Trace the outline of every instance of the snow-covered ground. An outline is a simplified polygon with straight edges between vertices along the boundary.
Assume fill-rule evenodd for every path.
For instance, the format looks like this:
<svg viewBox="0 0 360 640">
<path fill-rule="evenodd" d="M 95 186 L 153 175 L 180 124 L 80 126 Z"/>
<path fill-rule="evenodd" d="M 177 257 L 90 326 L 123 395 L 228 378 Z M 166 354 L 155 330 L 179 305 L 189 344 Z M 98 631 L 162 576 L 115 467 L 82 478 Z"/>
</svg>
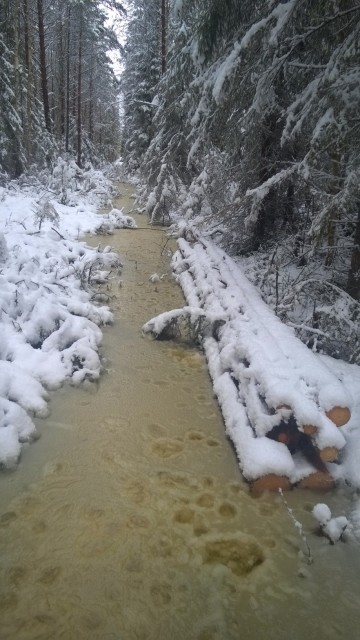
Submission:
<svg viewBox="0 0 360 640">
<path fill-rule="evenodd" d="M 67 379 L 74 385 L 99 378 L 101 367 L 98 351 L 102 336 L 100 326 L 112 321 L 112 315 L 108 307 L 100 305 L 105 298 L 101 292 L 101 287 L 111 271 L 121 271 L 120 258 L 107 247 L 90 248 L 80 238 L 86 233 L 111 233 L 116 228 L 135 225 L 133 219 L 116 209 L 100 219 L 96 212 L 98 207 L 111 202 L 111 183 L 101 172 L 90 169 L 81 173 L 74 163 L 66 164 L 60 160 L 46 186 L 33 180 L 31 186 L 12 182 L 6 187 L 0 187 L 0 466 L 11 467 L 17 464 L 23 444 L 37 437 L 32 416 L 45 416 L 47 412 L 48 390 L 56 389 Z"/>
</svg>

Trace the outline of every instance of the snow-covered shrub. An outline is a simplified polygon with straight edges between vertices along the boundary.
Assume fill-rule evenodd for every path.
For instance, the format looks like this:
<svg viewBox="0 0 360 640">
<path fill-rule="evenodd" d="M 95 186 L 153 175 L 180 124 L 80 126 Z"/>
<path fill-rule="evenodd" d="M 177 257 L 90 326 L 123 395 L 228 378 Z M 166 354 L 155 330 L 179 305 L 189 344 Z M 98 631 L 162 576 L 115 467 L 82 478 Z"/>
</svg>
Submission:
<svg viewBox="0 0 360 640">
<path fill-rule="evenodd" d="M 72 199 L 72 193 L 78 189 L 78 182 L 82 176 L 82 172 L 76 163 L 73 159 L 64 159 L 59 157 L 53 169 L 49 184 L 49 187 L 58 195 L 60 204 L 70 204 Z"/>
<path fill-rule="evenodd" d="M 120 210 L 113 208 L 110 212 L 102 217 L 101 221 L 97 227 L 95 232 L 99 235 L 112 235 L 115 229 L 130 228 L 136 228 L 137 226 L 134 219 L 132 217 L 125 214 Z"/>
<path fill-rule="evenodd" d="M 94 198 L 100 206 L 104 205 L 110 200 L 113 188 L 110 178 L 106 176 L 104 172 L 93 168 L 89 161 L 82 170 L 70 156 L 58 157 L 49 179 L 48 171 L 40 178 L 50 191 L 56 195 L 56 199 L 60 204 L 74 206 L 77 202 L 80 196 L 84 195 Z"/>
<path fill-rule="evenodd" d="M 44 220 L 48 220 L 52 226 L 58 227 L 59 223 L 59 215 L 55 208 L 47 197 L 44 200 L 39 202 L 35 210 L 34 219 L 37 226 L 40 232 Z"/>
</svg>

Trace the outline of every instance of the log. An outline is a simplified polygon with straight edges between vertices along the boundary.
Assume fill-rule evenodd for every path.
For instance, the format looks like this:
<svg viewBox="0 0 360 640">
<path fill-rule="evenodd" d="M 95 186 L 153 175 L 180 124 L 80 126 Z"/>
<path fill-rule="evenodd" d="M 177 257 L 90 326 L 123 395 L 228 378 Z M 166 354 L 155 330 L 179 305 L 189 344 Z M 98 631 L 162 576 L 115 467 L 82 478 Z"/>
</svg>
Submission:
<svg viewBox="0 0 360 640">
<path fill-rule="evenodd" d="M 339 451 L 336 447 L 332 446 L 328 446 L 320 450 L 319 454 L 322 461 L 327 462 L 333 462 L 337 460 L 339 456 Z"/>
<path fill-rule="evenodd" d="M 337 426 L 340 427 L 346 424 L 350 419 L 351 413 L 348 407 L 336 406 L 326 412 L 326 416 Z"/>
<path fill-rule="evenodd" d="M 286 491 L 290 490 L 292 486 L 288 477 L 274 474 L 267 474 L 255 480 L 250 482 L 250 492 L 252 496 L 257 497 L 261 495 L 266 491 L 277 491 L 280 489 Z"/>
<path fill-rule="evenodd" d="M 302 489 L 309 489 L 315 491 L 329 491 L 335 488 L 335 481 L 327 471 L 316 471 L 305 478 L 304 478 L 299 482 L 297 486 Z"/>
<path fill-rule="evenodd" d="M 313 425 L 309 424 L 305 424 L 307 425 L 303 425 L 302 429 L 304 434 L 309 436 L 314 435 L 317 431 L 317 427 Z"/>
<path fill-rule="evenodd" d="M 292 453 L 296 451 L 299 443 L 300 435 L 301 435 L 292 416 L 288 422 L 282 422 L 278 425 L 274 427 L 271 431 L 267 433 L 267 437 L 281 443 L 285 444 Z"/>
</svg>

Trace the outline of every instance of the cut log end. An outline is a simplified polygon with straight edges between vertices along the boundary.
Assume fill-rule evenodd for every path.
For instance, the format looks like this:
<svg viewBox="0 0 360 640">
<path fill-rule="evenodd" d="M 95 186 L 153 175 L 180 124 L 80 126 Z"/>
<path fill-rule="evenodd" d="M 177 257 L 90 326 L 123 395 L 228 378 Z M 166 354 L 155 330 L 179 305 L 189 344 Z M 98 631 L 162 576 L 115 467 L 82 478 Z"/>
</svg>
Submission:
<svg viewBox="0 0 360 640">
<path fill-rule="evenodd" d="M 333 462 L 337 460 L 339 456 L 339 451 L 336 447 L 330 446 L 321 449 L 320 452 L 320 457 L 323 462 Z"/>
<path fill-rule="evenodd" d="M 340 427 L 346 424 L 350 419 L 351 413 L 348 407 L 336 406 L 326 412 L 326 416 L 337 426 Z"/>
<path fill-rule="evenodd" d="M 329 491 L 335 488 L 335 482 L 334 480 L 327 471 L 317 471 L 304 478 L 298 483 L 298 487 L 304 489 L 308 489 L 314 491 Z"/>
<path fill-rule="evenodd" d="M 309 436 L 313 435 L 317 432 L 317 428 L 316 426 L 309 424 L 307 424 L 303 426 L 303 432 L 304 434 Z"/>
<path fill-rule="evenodd" d="M 257 497 L 261 495 L 266 491 L 270 491 L 273 492 L 282 489 L 283 491 L 287 491 L 291 489 L 291 485 L 290 480 L 286 476 L 282 476 L 274 474 L 267 474 L 251 482 L 250 483 L 250 492 L 252 496 Z"/>
</svg>

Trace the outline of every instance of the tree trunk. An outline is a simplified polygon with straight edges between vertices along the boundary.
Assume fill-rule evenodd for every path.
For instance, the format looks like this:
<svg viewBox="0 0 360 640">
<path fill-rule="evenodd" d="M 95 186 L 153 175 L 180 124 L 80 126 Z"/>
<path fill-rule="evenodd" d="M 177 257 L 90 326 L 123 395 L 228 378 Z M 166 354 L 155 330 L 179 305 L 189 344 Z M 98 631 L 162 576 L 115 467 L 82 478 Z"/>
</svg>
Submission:
<svg viewBox="0 0 360 640">
<path fill-rule="evenodd" d="M 82 142 L 82 5 L 80 8 L 79 39 L 78 50 L 78 71 L 77 94 L 77 164 L 81 169 Z"/>
<path fill-rule="evenodd" d="M 89 74 L 90 72 L 89 85 L 89 107 L 88 126 L 88 130 L 89 140 L 93 142 L 93 134 L 94 130 L 93 123 L 93 103 L 94 97 L 93 99 L 94 87 L 94 67 L 96 63 L 95 60 L 95 56 L 93 50 L 93 43 L 91 47 L 90 67 Z"/>
<path fill-rule="evenodd" d="M 40 60 L 41 78 L 42 92 L 45 123 L 46 129 L 51 133 L 51 122 L 49 102 L 48 86 L 46 62 L 45 32 L 44 27 L 44 23 L 43 0 L 37 0 L 38 21 L 39 37 Z"/>
<path fill-rule="evenodd" d="M 350 270 L 349 272 L 347 286 L 347 291 L 355 300 L 360 301 L 360 201 L 358 204 L 358 216 L 356 226 L 354 241 L 354 246 L 352 254 Z"/>
<path fill-rule="evenodd" d="M 28 0 L 23 0 L 24 26 L 24 44 L 25 64 L 27 72 L 27 84 L 26 107 L 26 116 L 25 137 L 25 145 L 27 156 L 27 161 L 30 165 L 32 157 L 32 98 L 33 94 L 32 79 L 32 62 L 31 37 L 29 7 Z"/>
<path fill-rule="evenodd" d="M 161 72 L 163 76 L 166 70 L 166 59 L 167 49 L 166 45 L 167 35 L 166 4 L 166 0 L 161 0 Z"/>
<path fill-rule="evenodd" d="M 335 260 L 337 240 L 336 233 L 336 224 L 339 218 L 339 211 L 337 205 L 331 204 L 327 226 L 327 244 L 328 248 L 325 260 L 325 266 L 331 266 Z M 335 196 L 339 193 L 341 186 L 341 158 L 340 153 L 336 151 L 333 156 L 331 163 L 331 173 L 332 177 L 329 189 L 330 196 Z"/>
<path fill-rule="evenodd" d="M 15 105 L 14 103 L 15 110 L 18 114 L 20 111 L 20 61 L 19 57 L 20 53 L 19 48 L 19 4 L 18 0 L 15 0 L 14 5 L 14 64 L 15 96 Z"/>
<path fill-rule="evenodd" d="M 65 67 L 64 62 L 65 58 L 64 39 L 64 33 L 62 15 L 59 21 L 57 38 L 58 40 L 58 59 L 60 64 L 58 66 L 58 76 L 56 90 L 56 108 L 57 116 L 56 120 L 57 136 L 63 145 L 65 129 L 65 95 L 64 91 L 65 83 Z"/>
<path fill-rule="evenodd" d="M 66 103 L 65 110 L 66 108 L 65 121 L 65 150 L 68 154 L 69 150 L 69 141 L 70 119 L 70 35 L 71 13 L 71 7 L 70 4 L 68 8 L 67 31 L 67 40 L 66 63 Z"/>
<path fill-rule="evenodd" d="M 277 113 L 271 113 L 266 116 L 262 125 L 260 159 L 259 181 L 260 185 L 270 178 L 273 172 L 273 159 L 278 141 L 278 135 Z M 276 217 L 276 193 L 274 188 L 270 188 L 269 192 L 262 200 L 257 220 L 254 231 L 254 248 L 258 249 L 266 236 L 268 230 L 272 228 Z"/>
</svg>

